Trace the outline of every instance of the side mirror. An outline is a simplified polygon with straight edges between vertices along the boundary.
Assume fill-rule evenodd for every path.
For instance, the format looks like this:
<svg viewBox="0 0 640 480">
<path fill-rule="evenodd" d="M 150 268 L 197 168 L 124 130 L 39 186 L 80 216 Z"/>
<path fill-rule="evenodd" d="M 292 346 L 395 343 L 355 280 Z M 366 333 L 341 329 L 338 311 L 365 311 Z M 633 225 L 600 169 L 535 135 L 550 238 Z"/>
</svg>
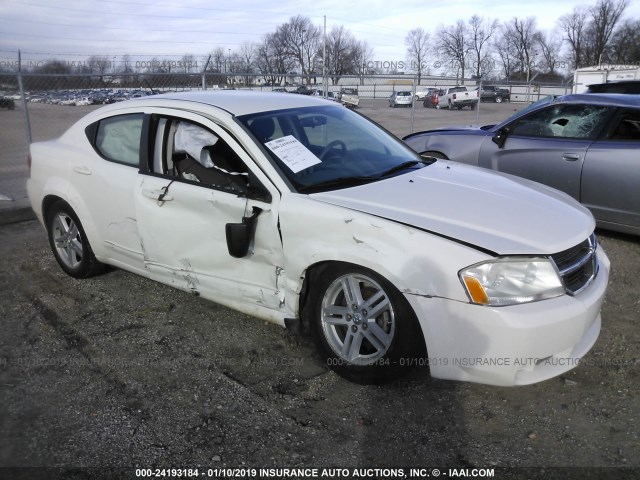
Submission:
<svg viewBox="0 0 640 480">
<path fill-rule="evenodd" d="M 509 128 L 503 127 L 492 137 L 492 141 L 496 144 L 497 144 L 499 148 L 503 148 L 503 147 L 510 132 Z"/>
<path fill-rule="evenodd" d="M 253 207 L 253 212 L 251 216 L 242 218 L 242 223 L 230 223 L 226 224 L 225 229 L 228 251 L 230 255 L 236 258 L 242 258 L 246 256 L 249 250 L 249 247 L 254 237 L 257 224 L 257 217 L 263 210 L 257 207 Z"/>
</svg>

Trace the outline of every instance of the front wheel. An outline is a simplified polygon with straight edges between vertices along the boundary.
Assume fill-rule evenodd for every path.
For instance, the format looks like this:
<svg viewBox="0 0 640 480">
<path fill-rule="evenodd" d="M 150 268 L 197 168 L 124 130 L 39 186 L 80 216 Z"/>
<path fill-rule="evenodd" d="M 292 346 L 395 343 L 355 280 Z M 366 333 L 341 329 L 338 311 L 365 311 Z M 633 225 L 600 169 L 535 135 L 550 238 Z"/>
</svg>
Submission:
<svg viewBox="0 0 640 480">
<path fill-rule="evenodd" d="M 57 201 L 49 210 L 47 214 L 47 227 L 49 242 L 53 253 L 60 267 L 69 275 L 76 278 L 87 278 L 98 274 L 103 271 L 104 265 L 97 261 L 81 224 L 77 216 L 70 206 L 63 201 Z"/>
<path fill-rule="evenodd" d="M 498 96 L 495 98 L 495 102 L 498 103 L 502 103 L 503 99 L 502 97 Z"/>
<path fill-rule="evenodd" d="M 337 264 L 327 267 L 317 276 L 310 301 L 312 328 L 318 348 L 329 368 L 348 380 L 364 384 L 382 383 L 392 380 L 417 363 L 416 359 L 424 355 L 424 342 L 422 333 L 415 316 L 407 301 L 397 289 L 385 279 L 372 271 L 355 265 Z"/>
</svg>

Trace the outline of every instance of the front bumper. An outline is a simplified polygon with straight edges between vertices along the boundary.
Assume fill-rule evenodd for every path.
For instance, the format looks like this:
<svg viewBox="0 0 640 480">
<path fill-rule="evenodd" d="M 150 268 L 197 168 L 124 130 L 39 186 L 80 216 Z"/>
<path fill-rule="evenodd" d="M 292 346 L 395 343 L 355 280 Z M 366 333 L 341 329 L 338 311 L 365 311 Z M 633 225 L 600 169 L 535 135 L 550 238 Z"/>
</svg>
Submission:
<svg viewBox="0 0 640 480">
<path fill-rule="evenodd" d="M 600 309 L 606 292 L 610 263 L 604 252 L 600 247 L 597 252 L 600 268 L 599 272 L 590 285 L 576 296 L 565 295 L 556 298 L 521 305 L 502 307 L 486 307 L 443 298 L 436 298 L 407 294 L 406 297 L 416 312 L 424 334 L 428 352 L 431 375 L 435 378 L 468 381 L 501 386 L 525 385 L 553 378 L 579 365 L 579 360 L 591 349 L 598 337 L 601 325 Z"/>
</svg>

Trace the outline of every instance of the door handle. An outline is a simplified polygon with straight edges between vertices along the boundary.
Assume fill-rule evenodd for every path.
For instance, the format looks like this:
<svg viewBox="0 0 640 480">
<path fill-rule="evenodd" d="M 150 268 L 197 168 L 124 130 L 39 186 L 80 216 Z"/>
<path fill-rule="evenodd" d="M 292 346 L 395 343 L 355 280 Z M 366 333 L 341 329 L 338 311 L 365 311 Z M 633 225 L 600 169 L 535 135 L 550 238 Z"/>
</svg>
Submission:
<svg viewBox="0 0 640 480">
<path fill-rule="evenodd" d="M 142 195 L 147 198 L 149 198 L 155 200 L 159 200 L 161 195 L 165 192 L 161 190 L 158 190 L 142 189 Z M 173 200 L 173 197 L 169 195 L 165 195 L 162 199 L 163 202 Z"/>
<path fill-rule="evenodd" d="M 77 166 L 73 168 L 74 172 L 84 175 L 91 175 L 92 173 L 90 169 L 85 166 Z"/>
<path fill-rule="evenodd" d="M 569 153 L 564 153 L 562 157 L 564 161 L 576 161 L 580 159 L 580 155 L 579 154 Z"/>
</svg>

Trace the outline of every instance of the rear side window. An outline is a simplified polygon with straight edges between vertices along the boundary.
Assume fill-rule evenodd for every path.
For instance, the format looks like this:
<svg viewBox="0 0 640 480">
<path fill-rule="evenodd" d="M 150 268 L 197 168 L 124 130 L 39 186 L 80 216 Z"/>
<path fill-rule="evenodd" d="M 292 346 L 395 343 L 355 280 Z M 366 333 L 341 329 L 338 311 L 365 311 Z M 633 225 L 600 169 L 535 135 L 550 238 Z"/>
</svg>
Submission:
<svg viewBox="0 0 640 480">
<path fill-rule="evenodd" d="M 143 114 L 131 114 L 111 117 L 100 121 L 96 126 L 94 146 L 100 155 L 109 160 L 137 167 L 139 163 L 140 145 L 143 122 Z"/>
</svg>

